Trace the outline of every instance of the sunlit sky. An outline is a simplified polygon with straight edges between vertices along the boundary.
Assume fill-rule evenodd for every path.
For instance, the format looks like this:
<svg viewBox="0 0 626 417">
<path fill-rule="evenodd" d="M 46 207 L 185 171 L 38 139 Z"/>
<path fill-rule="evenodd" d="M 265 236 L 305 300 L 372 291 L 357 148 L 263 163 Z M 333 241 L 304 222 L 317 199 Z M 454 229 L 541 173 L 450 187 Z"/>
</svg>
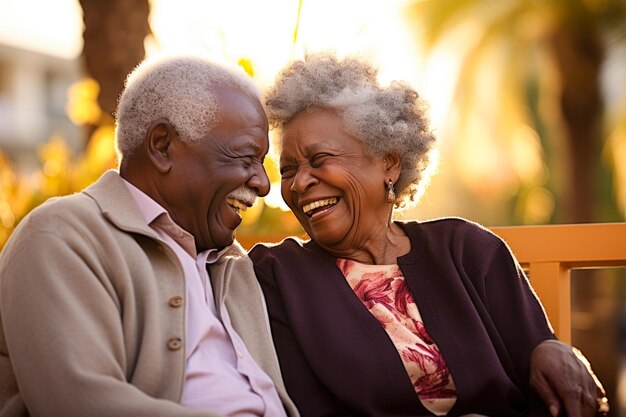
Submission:
<svg viewBox="0 0 626 417">
<path fill-rule="evenodd" d="M 359 52 L 369 54 L 376 58 L 393 61 L 399 77 L 414 64 L 415 50 L 398 19 L 399 8 L 406 0 L 319 0 L 303 2 L 298 42 L 295 49 L 292 44 L 298 5 L 296 0 L 232 0 L 152 0 L 151 23 L 160 50 L 181 52 L 194 51 L 208 52 L 230 59 L 245 55 L 257 64 L 262 73 L 274 72 L 293 54 L 308 49 L 332 48 L 341 52 Z M 82 14 L 77 0 L 0 0 L 0 42 L 66 58 L 76 58 L 82 49 Z"/>
<path fill-rule="evenodd" d="M 0 42 L 14 46 L 65 58 L 74 58 L 79 55 L 82 47 L 82 13 L 77 0 L 0 0 Z"/>
<path fill-rule="evenodd" d="M 434 190 L 440 190 L 440 200 L 446 200 L 450 183 L 445 183 L 455 169 L 457 176 L 475 184 L 482 191 L 492 189 L 490 196 L 505 196 L 518 191 L 518 184 L 514 177 L 528 171 L 530 157 L 509 161 L 504 145 L 495 143 L 501 138 L 493 136 L 493 119 L 480 116 L 471 127 L 472 141 L 465 140 L 466 152 L 456 134 L 452 134 L 457 110 L 451 104 L 464 44 L 470 51 L 474 36 L 480 36 L 481 30 L 452 31 L 445 36 L 448 40 L 427 55 L 422 53 L 416 38 L 416 29 L 410 30 L 402 15 L 409 0 L 303 0 L 297 42 L 293 41 L 298 12 L 298 0 L 151 0 L 150 24 L 154 37 L 146 40 L 147 55 L 159 52 L 174 53 L 198 52 L 232 62 L 245 58 L 254 64 L 255 78 L 263 88 L 270 84 L 278 70 L 291 59 L 301 57 L 304 52 L 331 48 L 340 54 L 357 53 L 368 56 L 380 69 L 380 77 L 383 82 L 400 79 L 410 82 L 429 104 L 431 125 L 438 139 L 443 158 L 436 180 L 440 186 L 430 188 L 421 207 L 427 209 Z M 82 11 L 77 0 L 0 0 L 0 43 L 69 59 L 79 58 L 82 48 Z M 623 58 L 608 62 L 607 68 L 614 68 L 604 79 L 604 90 L 608 103 L 621 108 L 623 89 L 613 87 L 623 84 Z M 541 162 L 541 151 L 536 133 L 522 126 L 519 142 L 532 147 L 533 162 Z M 481 72 L 480 93 L 489 93 L 488 85 L 497 86 L 493 81 L 495 66 L 484 65 Z M 267 200 L 280 201 L 273 186 L 272 194 Z M 452 159 L 450 149 L 456 149 L 457 159 Z M 516 162 L 521 162 L 522 170 L 516 167 Z"/>
<path fill-rule="evenodd" d="M 407 0 L 303 0 L 297 40 L 295 46 L 293 40 L 298 11 L 298 0 L 151 0 L 150 24 L 155 38 L 146 42 L 147 55 L 158 52 L 175 53 L 198 52 L 234 62 L 247 57 L 254 65 L 255 77 L 262 87 L 269 84 L 277 71 L 291 59 L 300 57 L 306 51 L 331 49 L 341 54 L 356 53 L 367 56 L 380 67 L 380 79 L 384 82 L 400 79 L 410 82 L 429 103 L 432 127 L 436 130 L 444 123 L 452 90 L 456 63 L 447 50 L 433 53 L 427 62 L 422 59 L 417 43 L 402 20 L 402 12 Z M 0 0 L 0 43 L 70 59 L 79 57 L 82 47 L 82 11 L 77 0 Z M 272 194 L 266 200 L 272 206 L 282 200 L 273 186 Z"/>
<path fill-rule="evenodd" d="M 294 31 L 298 10 L 298 0 L 152 0 L 150 21 L 154 39 L 146 43 L 147 53 L 188 53 L 198 52 L 234 62 L 243 57 L 251 60 L 254 66 L 256 80 L 263 85 L 268 85 L 278 70 L 290 59 L 299 57 L 306 51 L 332 49 L 341 54 L 357 53 L 366 55 L 380 67 L 380 78 L 384 82 L 399 78 L 412 83 L 430 103 L 432 124 L 436 130 L 443 121 L 451 91 L 454 63 L 445 52 L 434 54 L 428 63 L 422 62 L 417 44 L 401 19 L 402 7 L 408 0 L 305 0 L 302 7 L 297 42 L 293 43 Z M 81 54 L 83 25 L 82 12 L 77 0 L 0 0 L 0 42 L 68 59 L 76 58 Z"/>
<path fill-rule="evenodd" d="M 433 122 L 436 128 L 440 120 L 439 104 L 447 96 L 454 65 L 446 54 L 435 55 L 429 64 L 422 63 L 417 45 L 401 20 L 402 7 L 408 0 L 304 0 L 302 9 L 297 43 L 293 46 L 293 35 L 297 14 L 298 0 L 152 0 L 151 25 L 156 41 L 147 44 L 148 53 L 161 52 L 179 53 L 200 52 L 235 62 L 243 56 L 254 63 L 257 80 L 264 85 L 271 82 L 276 71 L 292 58 L 301 56 L 306 50 L 333 49 L 340 53 L 355 53 L 366 54 L 380 66 L 382 80 L 402 79 L 413 83 L 431 103 Z M 0 42 L 69 59 L 79 57 L 82 47 L 82 12 L 77 0 L 0 0 Z"/>
</svg>

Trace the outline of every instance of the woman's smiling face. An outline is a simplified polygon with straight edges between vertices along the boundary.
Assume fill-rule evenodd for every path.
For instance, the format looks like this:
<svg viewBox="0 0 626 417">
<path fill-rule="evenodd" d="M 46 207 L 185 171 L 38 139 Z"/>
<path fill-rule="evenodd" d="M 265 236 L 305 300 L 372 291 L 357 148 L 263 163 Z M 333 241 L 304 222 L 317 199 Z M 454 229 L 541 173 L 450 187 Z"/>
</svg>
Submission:
<svg viewBox="0 0 626 417">
<path fill-rule="evenodd" d="M 362 142 L 344 131 L 341 118 L 335 111 L 323 109 L 314 109 L 301 112 L 282 129 L 280 164 L 282 197 L 311 238 L 331 252 L 343 253 L 359 246 L 370 239 L 370 235 L 387 224 L 390 207 L 386 200 L 386 171 L 384 158 L 373 158 L 366 155 Z"/>
</svg>

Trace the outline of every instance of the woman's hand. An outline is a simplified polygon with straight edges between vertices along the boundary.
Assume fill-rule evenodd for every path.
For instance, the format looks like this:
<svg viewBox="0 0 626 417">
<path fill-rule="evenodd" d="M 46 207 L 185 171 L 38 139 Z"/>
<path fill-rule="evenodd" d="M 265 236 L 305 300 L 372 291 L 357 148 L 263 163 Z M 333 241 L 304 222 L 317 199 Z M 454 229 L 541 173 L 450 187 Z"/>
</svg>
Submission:
<svg viewBox="0 0 626 417">
<path fill-rule="evenodd" d="M 562 412 L 569 417 L 594 417 L 601 409 L 601 401 L 605 396 L 605 392 L 600 382 L 593 372 L 589 363 L 579 350 L 556 340 L 548 340 L 539 344 L 533 351 L 531 356 L 530 385 L 542 399 L 550 411 L 551 415 L 556 417 Z M 608 401 L 604 406 L 608 410 Z"/>
</svg>

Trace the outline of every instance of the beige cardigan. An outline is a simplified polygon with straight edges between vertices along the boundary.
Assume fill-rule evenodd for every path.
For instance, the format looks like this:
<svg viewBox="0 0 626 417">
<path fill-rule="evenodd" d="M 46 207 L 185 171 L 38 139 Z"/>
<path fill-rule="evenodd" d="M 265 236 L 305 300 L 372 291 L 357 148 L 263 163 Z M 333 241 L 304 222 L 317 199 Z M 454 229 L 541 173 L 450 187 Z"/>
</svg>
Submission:
<svg viewBox="0 0 626 417">
<path fill-rule="evenodd" d="M 214 414 L 185 408 L 178 404 L 183 386 L 185 358 L 185 310 L 179 300 L 186 293 L 182 267 L 171 250 L 157 240 L 157 236 L 145 222 L 118 173 L 110 170 L 83 192 L 70 196 L 53 199 L 34 210 L 21 222 L 0 255 L 0 416 L 57 416 L 61 417 L 138 416 L 214 416 Z M 237 243 L 210 270 L 216 303 L 225 303 L 233 325 L 255 359 L 275 383 L 280 397 L 291 417 L 299 415 L 285 390 L 270 334 L 264 303 L 251 263 Z"/>
</svg>

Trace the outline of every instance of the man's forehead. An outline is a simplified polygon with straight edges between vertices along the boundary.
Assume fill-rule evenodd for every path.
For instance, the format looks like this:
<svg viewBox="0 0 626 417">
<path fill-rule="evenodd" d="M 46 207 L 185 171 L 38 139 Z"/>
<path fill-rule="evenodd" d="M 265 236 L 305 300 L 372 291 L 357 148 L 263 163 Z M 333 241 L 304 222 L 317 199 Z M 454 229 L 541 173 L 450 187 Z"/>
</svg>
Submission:
<svg viewBox="0 0 626 417">
<path fill-rule="evenodd" d="M 238 138 L 234 138 L 231 142 L 231 148 L 235 150 L 248 151 L 252 151 L 258 155 L 265 154 L 268 150 L 268 144 L 263 140 L 257 140 L 254 136 L 243 136 Z"/>
<path fill-rule="evenodd" d="M 255 94 L 251 94 L 251 92 L 246 90 L 239 86 L 232 84 L 227 85 L 218 85 L 212 86 L 213 93 L 214 93 L 217 99 L 219 104 L 225 104 L 235 100 L 246 100 L 251 102 L 257 104 L 261 105 L 261 100 L 259 95 Z"/>
</svg>

